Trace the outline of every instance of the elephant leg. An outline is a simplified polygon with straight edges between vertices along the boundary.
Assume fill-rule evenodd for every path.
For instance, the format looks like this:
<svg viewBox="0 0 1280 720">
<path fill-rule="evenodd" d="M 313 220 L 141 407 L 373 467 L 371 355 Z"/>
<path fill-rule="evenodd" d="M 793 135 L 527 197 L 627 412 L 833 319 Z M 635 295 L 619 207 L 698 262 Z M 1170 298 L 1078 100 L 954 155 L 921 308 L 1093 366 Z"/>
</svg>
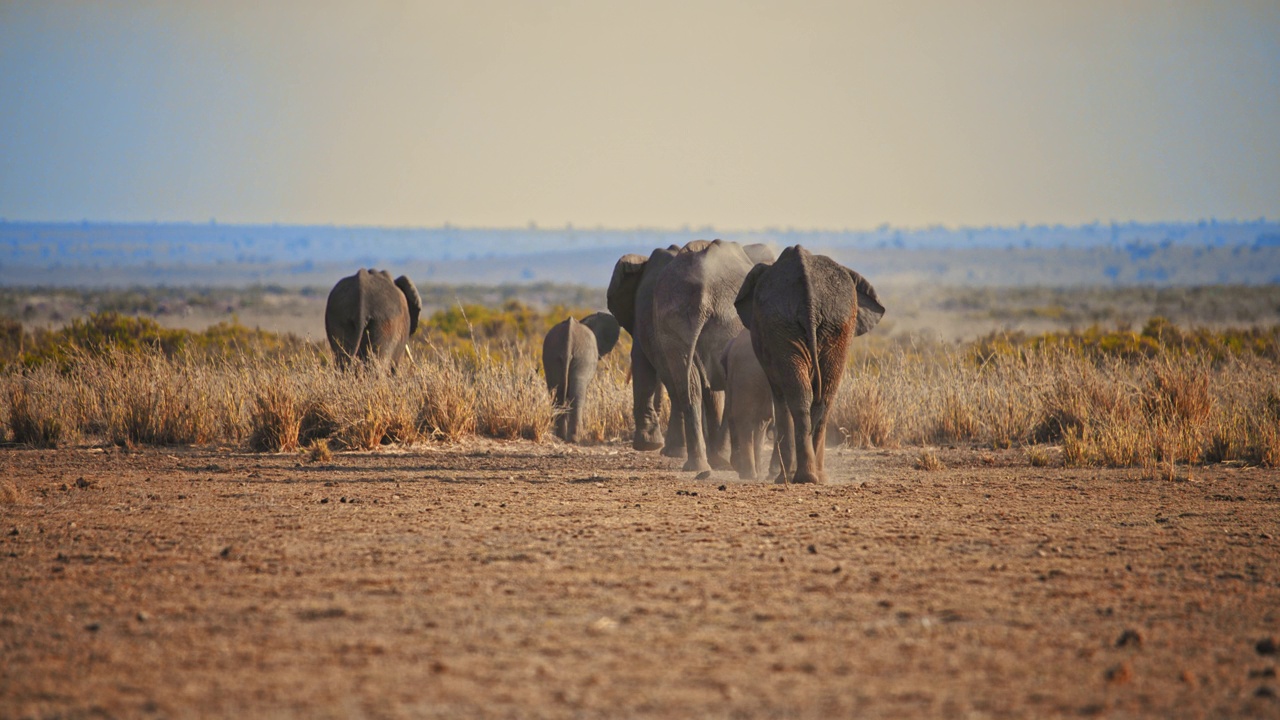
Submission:
<svg viewBox="0 0 1280 720">
<path fill-rule="evenodd" d="M 818 472 L 816 455 L 814 446 L 813 423 L 809 410 L 805 408 L 793 408 L 793 414 L 795 445 L 795 473 L 792 481 L 796 483 L 818 483 L 822 480 Z"/>
<path fill-rule="evenodd" d="M 707 460 L 702 427 L 703 419 L 701 402 L 686 402 L 684 406 L 684 434 L 686 446 L 686 461 L 683 467 L 684 471 L 702 472 L 712 469 Z"/>
<path fill-rule="evenodd" d="M 662 454 L 667 457 L 676 458 L 685 458 L 686 452 L 684 424 L 685 420 L 685 413 L 682 407 L 675 403 L 673 398 L 671 404 L 669 421 L 664 436 L 664 443 Z"/>
<path fill-rule="evenodd" d="M 664 444 L 659 425 L 658 408 L 661 402 L 661 389 L 655 368 L 641 352 L 634 350 L 632 355 L 633 419 L 634 423 L 633 448 L 642 451 L 651 451 L 663 448 Z"/>
<path fill-rule="evenodd" d="M 752 465 L 752 479 L 758 479 L 766 467 L 764 460 L 764 442 L 769 421 L 756 421 L 753 426 L 749 439 L 750 456 Z"/>
<path fill-rule="evenodd" d="M 816 397 L 811 414 L 813 425 L 813 442 L 816 459 L 815 471 L 820 482 L 825 481 L 825 455 L 828 412 L 835 400 L 844 371 L 847 354 L 846 350 L 851 333 L 846 327 L 831 343 L 822 347 L 819 353 L 819 362 L 817 370 L 821 379 L 822 392 L 820 397 Z"/>
<path fill-rule="evenodd" d="M 817 468 L 814 446 L 813 412 L 815 401 L 813 390 L 807 377 L 808 373 L 796 372 L 793 376 L 786 378 L 787 389 L 783 413 L 789 416 L 791 426 L 788 433 L 794 448 L 795 472 L 791 479 L 794 483 L 817 483 L 821 481 Z"/>
<path fill-rule="evenodd" d="M 788 482 L 795 469 L 794 458 L 795 449 L 794 432 L 792 418 L 786 402 L 780 391 L 775 388 L 774 393 L 774 408 L 775 444 L 780 465 L 776 483 Z"/>
<path fill-rule="evenodd" d="M 726 400 L 724 412 L 724 424 L 728 426 L 731 443 L 731 460 L 733 468 L 737 471 L 740 479 L 755 479 L 755 460 L 752 454 L 754 450 L 750 433 L 750 422 L 738 416 L 735 406 L 733 395 L 731 393 Z"/>
<path fill-rule="evenodd" d="M 565 420 L 565 432 L 564 441 L 577 444 L 581 425 L 581 409 L 579 403 L 574 402 L 571 406 Z"/>
<path fill-rule="evenodd" d="M 567 442 L 577 443 L 580 437 L 583 414 L 587 392 L 595 372 L 594 366 L 581 366 L 576 363 L 569 374 L 569 387 L 567 393 L 567 399 L 569 406 L 569 411 L 567 421 Z"/>
<path fill-rule="evenodd" d="M 691 346 L 684 354 L 674 357 L 675 362 L 670 367 L 684 367 L 683 380 L 675 382 L 672 388 L 672 408 L 680 407 L 684 415 L 684 433 L 687 455 L 683 470 L 701 473 L 712 469 L 707 460 L 703 424 L 704 420 L 702 398 L 703 390 L 702 374 L 694 362 Z"/>
<path fill-rule="evenodd" d="M 707 459 L 713 469 L 722 470 L 732 470 L 730 442 L 730 430 L 724 407 L 726 393 L 705 388 L 703 395 L 707 444 Z"/>
</svg>

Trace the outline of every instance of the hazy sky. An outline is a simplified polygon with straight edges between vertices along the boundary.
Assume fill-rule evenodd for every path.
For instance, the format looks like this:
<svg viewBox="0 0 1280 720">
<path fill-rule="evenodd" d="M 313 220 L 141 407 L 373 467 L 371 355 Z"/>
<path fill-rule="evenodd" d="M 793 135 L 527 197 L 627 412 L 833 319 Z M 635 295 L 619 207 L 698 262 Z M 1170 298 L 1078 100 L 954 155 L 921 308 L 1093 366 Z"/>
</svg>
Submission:
<svg viewBox="0 0 1280 720">
<path fill-rule="evenodd" d="M 0 0 L 0 216 L 10 220 L 192 221 L 475 226 L 676 226 L 836 228 L 1151 220 L 1280 217 L 1280 3 L 1194 0 L 879 2 L 783 0 L 355 2 L 167 1 L 76 2 Z"/>
</svg>

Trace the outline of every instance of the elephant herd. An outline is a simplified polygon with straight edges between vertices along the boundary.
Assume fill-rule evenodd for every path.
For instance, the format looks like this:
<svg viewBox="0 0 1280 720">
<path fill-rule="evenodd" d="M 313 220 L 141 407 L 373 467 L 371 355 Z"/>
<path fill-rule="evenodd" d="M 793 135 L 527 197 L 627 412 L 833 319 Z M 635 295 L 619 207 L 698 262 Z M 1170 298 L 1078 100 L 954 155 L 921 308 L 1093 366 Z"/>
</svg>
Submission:
<svg viewBox="0 0 1280 720">
<path fill-rule="evenodd" d="M 656 249 L 646 256 L 628 253 L 616 262 L 607 292 L 608 312 L 564 320 L 547 332 L 542 349 L 545 380 L 559 412 L 554 423 L 557 436 L 571 443 L 578 439 L 585 399 L 599 359 L 613 349 L 624 328 L 632 338 L 633 448 L 686 459 L 684 469 L 706 477 L 711 469 L 736 470 L 743 479 L 758 479 L 769 465 L 763 454 L 764 438 L 772 422 L 776 449 L 771 460 L 779 482 L 823 482 L 826 418 L 844 373 L 849 340 L 872 329 L 886 312 L 871 284 L 858 273 L 796 244 L 775 257 L 769 247 L 714 240 Z M 354 358 L 394 366 L 407 354 L 406 342 L 415 329 L 422 303 L 414 286 L 404 275 L 392 281 L 388 273 L 363 270 L 338 282 L 329 296 L 325 316 L 326 333 L 338 367 L 347 367 Z M 669 423 L 664 433 L 659 419 L 664 394 L 670 397 Z"/>
</svg>

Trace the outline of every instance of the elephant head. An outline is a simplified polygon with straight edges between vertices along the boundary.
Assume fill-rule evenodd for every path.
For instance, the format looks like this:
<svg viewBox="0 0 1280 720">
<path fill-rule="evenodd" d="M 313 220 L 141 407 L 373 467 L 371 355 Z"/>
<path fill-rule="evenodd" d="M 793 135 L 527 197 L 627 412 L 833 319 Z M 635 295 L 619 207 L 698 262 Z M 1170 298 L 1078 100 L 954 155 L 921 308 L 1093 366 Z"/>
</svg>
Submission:
<svg viewBox="0 0 1280 720">
<path fill-rule="evenodd" d="M 619 324 L 634 337 L 635 333 L 636 303 L 637 292 L 649 259 L 638 254 L 626 254 L 617 261 L 606 294 L 608 308 Z"/>
<path fill-rule="evenodd" d="M 653 310 L 653 290 L 659 276 L 681 249 L 673 245 L 667 248 L 657 248 L 647 257 L 635 254 L 624 255 L 615 265 L 607 293 L 607 306 L 623 329 L 627 330 L 633 340 L 631 352 L 634 430 L 633 447 L 638 450 L 662 450 L 666 455 L 680 456 L 684 454 L 683 433 L 669 431 L 664 435 L 660 427 L 659 412 L 665 385 L 668 381 L 656 344 Z"/>
<path fill-rule="evenodd" d="M 388 272 L 362 269 L 355 274 L 337 281 L 328 298 L 325 313 L 326 335 L 338 367 L 344 369 L 354 360 L 388 366 L 393 369 L 407 353 L 407 341 L 417 327 L 421 306 L 420 296 L 407 275 L 393 280 Z"/>
<path fill-rule="evenodd" d="M 599 358 L 611 351 L 619 339 L 621 329 L 616 319 L 608 313 L 594 313 L 580 322 L 571 317 L 553 327 L 544 338 L 543 361 L 546 383 L 556 405 L 562 409 L 555 419 L 555 434 L 567 442 L 578 442 L 582 413 L 590 384 L 594 376 Z"/>
<path fill-rule="evenodd" d="M 751 334 L 753 349 L 769 382 L 773 398 L 776 435 L 782 463 L 781 480 L 785 481 L 790 469 L 796 482 L 822 482 L 826 416 L 844 374 L 848 341 L 871 330 L 886 312 L 871 284 L 859 274 L 822 255 L 813 255 L 799 245 L 785 249 L 773 265 L 756 264 L 744 279 L 734 303 L 738 315 Z"/>
</svg>

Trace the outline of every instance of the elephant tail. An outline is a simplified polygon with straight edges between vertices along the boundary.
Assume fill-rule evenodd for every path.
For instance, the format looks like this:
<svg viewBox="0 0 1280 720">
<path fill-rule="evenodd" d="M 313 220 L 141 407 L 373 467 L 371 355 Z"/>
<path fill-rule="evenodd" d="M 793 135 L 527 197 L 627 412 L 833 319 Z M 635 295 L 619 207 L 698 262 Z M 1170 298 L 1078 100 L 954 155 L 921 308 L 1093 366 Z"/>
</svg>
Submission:
<svg viewBox="0 0 1280 720">
<path fill-rule="evenodd" d="M 573 360 L 573 349 L 574 345 L 573 340 L 578 323 L 575 318 L 570 317 L 568 321 L 568 327 L 565 336 L 563 375 L 561 386 L 563 390 L 566 406 L 570 402 L 572 397 L 570 385 L 571 367 Z"/>
<path fill-rule="evenodd" d="M 817 317 L 811 317 L 808 323 L 806 340 L 811 359 L 812 382 L 815 401 L 819 401 L 823 396 L 823 380 L 822 376 L 817 335 Z"/>
<path fill-rule="evenodd" d="M 370 352 L 370 324 L 371 320 L 368 313 L 366 292 L 361 291 L 358 295 L 355 319 L 357 328 L 356 344 L 352 350 L 352 359 L 363 359 L 362 353 L 366 354 Z"/>
</svg>

